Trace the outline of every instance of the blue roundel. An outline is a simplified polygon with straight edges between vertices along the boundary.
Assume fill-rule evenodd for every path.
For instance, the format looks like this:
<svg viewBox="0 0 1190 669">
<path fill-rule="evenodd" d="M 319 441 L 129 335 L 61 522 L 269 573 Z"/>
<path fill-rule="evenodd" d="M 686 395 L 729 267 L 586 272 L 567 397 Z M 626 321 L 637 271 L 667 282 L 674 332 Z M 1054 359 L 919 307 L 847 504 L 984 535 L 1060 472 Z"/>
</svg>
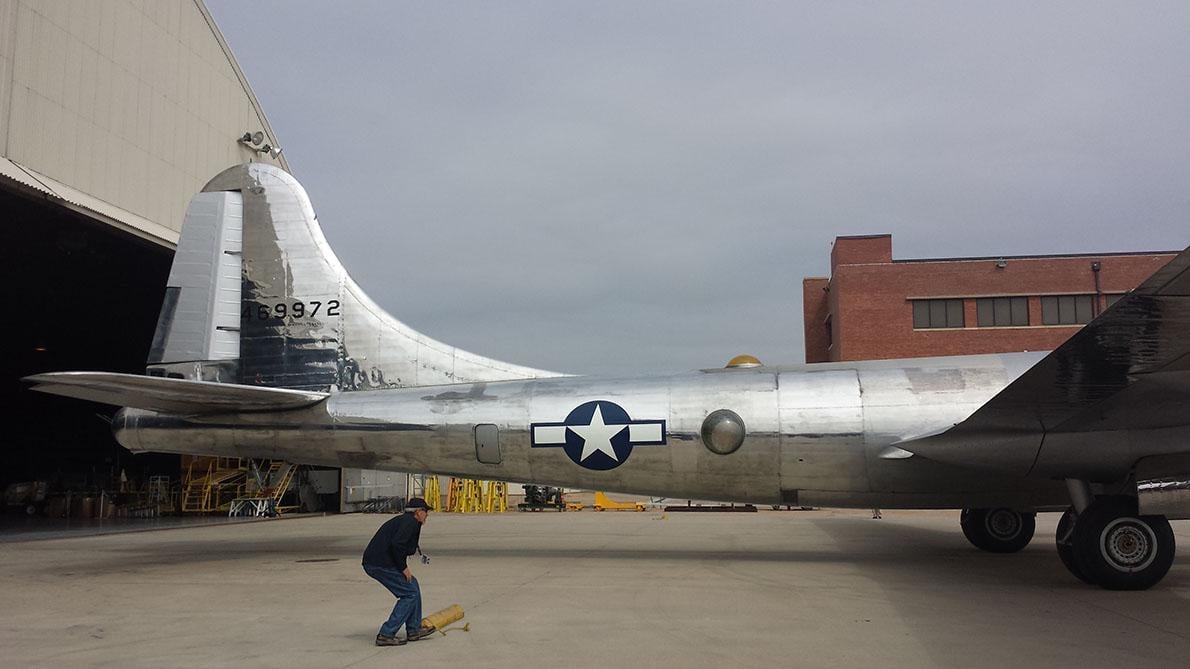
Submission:
<svg viewBox="0 0 1190 669">
<path fill-rule="evenodd" d="M 605 400 L 596 400 L 584 403 L 570 411 L 563 422 L 539 422 L 530 424 L 531 448 L 561 448 L 574 463 L 587 469 L 605 471 L 618 467 L 625 462 L 636 446 L 664 446 L 666 442 L 666 423 L 664 419 L 633 420 L 624 408 L 613 402 Z"/>
<path fill-rule="evenodd" d="M 617 404 L 607 401 L 592 401 L 581 405 L 570 412 L 564 422 L 568 426 L 564 451 L 573 462 L 588 469 L 609 470 L 619 466 L 627 459 L 633 450 L 628 425 L 631 420 L 626 411 Z"/>
</svg>

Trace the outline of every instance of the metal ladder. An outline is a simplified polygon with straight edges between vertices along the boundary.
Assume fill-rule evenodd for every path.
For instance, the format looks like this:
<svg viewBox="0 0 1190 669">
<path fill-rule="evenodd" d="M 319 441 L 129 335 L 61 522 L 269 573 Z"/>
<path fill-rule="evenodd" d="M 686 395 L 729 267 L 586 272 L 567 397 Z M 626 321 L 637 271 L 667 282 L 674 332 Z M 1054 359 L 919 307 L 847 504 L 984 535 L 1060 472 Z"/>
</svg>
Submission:
<svg viewBox="0 0 1190 669">
<path fill-rule="evenodd" d="M 262 474 L 264 485 L 262 489 L 262 496 L 273 500 L 274 507 L 279 514 L 287 511 L 293 511 L 299 508 L 299 505 L 282 506 L 281 501 L 295 478 L 298 466 L 284 461 L 269 461 L 268 470 Z"/>
</svg>

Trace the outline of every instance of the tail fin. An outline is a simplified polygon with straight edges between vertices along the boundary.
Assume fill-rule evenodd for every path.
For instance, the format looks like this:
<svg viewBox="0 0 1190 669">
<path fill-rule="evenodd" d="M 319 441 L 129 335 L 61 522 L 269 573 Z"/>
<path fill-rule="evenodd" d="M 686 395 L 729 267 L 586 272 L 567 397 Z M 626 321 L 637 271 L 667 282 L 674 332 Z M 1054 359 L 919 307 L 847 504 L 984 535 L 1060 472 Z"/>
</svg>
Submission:
<svg viewBox="0 0 1190 669">
<path fill-rule="evenodd" d="M 352 281 L 324 238 L 305 190 L 290 174 L 275 166 L 252 162 L 227 169 L 211 180 L 189 204 L 149 360 L 148 374 L 315 391 L 366 389 L 556 376 L 556 373 L 500 362 L 451 347 L 424 336 L 386 313 Z"/>
</svg>

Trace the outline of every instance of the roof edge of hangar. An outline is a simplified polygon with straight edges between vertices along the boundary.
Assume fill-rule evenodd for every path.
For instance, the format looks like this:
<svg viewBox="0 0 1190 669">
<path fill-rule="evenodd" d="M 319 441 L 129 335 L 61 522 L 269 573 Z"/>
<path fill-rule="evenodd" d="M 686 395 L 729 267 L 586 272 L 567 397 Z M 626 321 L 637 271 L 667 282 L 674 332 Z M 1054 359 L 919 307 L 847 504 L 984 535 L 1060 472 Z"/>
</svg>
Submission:
<svg viewBox="0 0 1190 669">
<path fill-rule="evenodd" d="M 240 67 L 234 53 L 229 46 L 217 24 L 202 0 L 192 0 L 210 29 L 218 44 L 222 50 L 245 93 L 248 97 L 263 127 L 265 134 L 275 142 L 280 143 L 275 132 L 274 132 L 261 104 L 244 73 Z M 281 154 L 275 158 L 287 172 L 291 171 L 285 156 Z"/>
</svg>

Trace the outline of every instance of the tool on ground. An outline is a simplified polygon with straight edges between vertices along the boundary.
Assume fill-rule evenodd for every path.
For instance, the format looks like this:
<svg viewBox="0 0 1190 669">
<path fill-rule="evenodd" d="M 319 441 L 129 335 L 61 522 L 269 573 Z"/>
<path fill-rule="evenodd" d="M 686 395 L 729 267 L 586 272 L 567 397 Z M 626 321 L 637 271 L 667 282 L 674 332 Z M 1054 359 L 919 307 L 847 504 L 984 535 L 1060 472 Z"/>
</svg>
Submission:
<svg viewBox="0 0 1190 669">
<path fill-rule="evenodd" d="M 645 511 L 645 505 L 640 502 L 618 502 L 610 499 L 602 491 L 596 491 L 593 508 L 595 511 L 614 510 L 624 510 L 641 512 Z"/>
<path fill-rule="evenodd" d="M 435 630 L 445 635 L 447 631 L 447 626 L 464 618 L 464 611 L 460 605 L 455 604 L 424 617 L 421 623 L 421 627 L 431 627 Z M 469 622 L 462 627 L 463 631 L 469 632 Z"/>
</svg>

